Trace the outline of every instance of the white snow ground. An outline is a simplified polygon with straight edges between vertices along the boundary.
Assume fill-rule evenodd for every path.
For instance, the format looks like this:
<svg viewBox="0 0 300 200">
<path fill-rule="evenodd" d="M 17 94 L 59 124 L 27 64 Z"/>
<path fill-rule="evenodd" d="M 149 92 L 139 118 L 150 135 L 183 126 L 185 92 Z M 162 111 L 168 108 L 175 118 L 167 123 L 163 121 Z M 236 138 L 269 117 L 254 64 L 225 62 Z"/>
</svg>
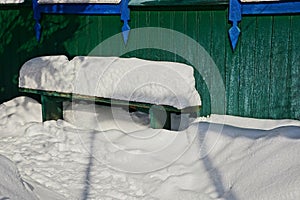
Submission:
<svg viewBox="0 0 300 200">
<path fill-rule="evenodd" d="M 16 164 L 13 164 L 4 158 L 0 157 L 0 199 L 33 199 L 37 197 L 41 199 L 133 199 L 175 199 L 204 200 L 209 199 L 222 200 L 258 200 L 262 199 L 283 200 L 295 200 L 300 199 L 300 122 L 295 120 L 262 120 L 229 116 L 214 115 L 209 118 L 197 118 L 188 129 L 178 132 L 163 130 L 154 130 L 149 128 L 147 115 L 140 113 L 127 114 L 124 110 L 117 108 L 109 108 L 80 104 L 66 107 L 65 120 L 41 122 L 41 105 L 28 97 L 19 97 L 0 105 L 0 154 L 5 156 Z M 19 169 L 20 177 L 16 170 L 15 166 Z M 17 197 L 22 194 L 22 198 Z"/>
</svg>

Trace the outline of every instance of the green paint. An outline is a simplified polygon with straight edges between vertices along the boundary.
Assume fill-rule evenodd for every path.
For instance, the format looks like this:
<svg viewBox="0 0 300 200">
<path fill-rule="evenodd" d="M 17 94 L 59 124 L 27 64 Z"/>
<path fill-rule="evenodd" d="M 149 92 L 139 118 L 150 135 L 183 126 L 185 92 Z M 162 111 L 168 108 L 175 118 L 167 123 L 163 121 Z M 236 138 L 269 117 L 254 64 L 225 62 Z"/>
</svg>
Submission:
<svg viewBox="0 0 300 200">
<path fill-rule="evenodd" d="M 268 118 L 269 116 L 269 112 L 270 98 L 269 100 L 270 88 L 271 82 L 270 81 L 271 73 L 270 75 L 271 64 L 272 60 L 270 59 L 272 50 L 272 30 L 273 16 L 262 16 L 257 18 L 256 22 L 255 45 L 254 62 L 253 66 L 255 70 L 253 77 L 253 92 L 254 90 L 253 99 L 253 107 L 257 109 L 253 111 L 253 117 L 257 117 Z M 256 111 L 259 110 L 259 112 Z"/>
<path fill-rule="evenodd" d="M 122 106 L 133 106 L 137 108 L 146 109 L 150 109 L 153 105 L 153 104 L 141 102 L 127 101 L 115 99 L 91 96 L 76 94 L 58 92 L 52 91 L 36 90 L 34 89 L 20 88 L 20 91 L 26 93 L 37 94 L 47 98 L 51 98 L 52 100 L 63 101 L 69 101 L 78 100 L 89 101 L 95 103 L 99 103 L 111 105 Z M 178 113 L 186 113 L 197 112 L 200 110 L 201 106 L 193 106 L 182 109 L 178 109 L 172 106 L 166 105 L 159 105 L 165 110 L 169 112 Z"/>
<path fill-rule="evenodd" d="M 256 68 L 254 64 L 255 62 L 255 48 L 256 50 L 255 42 L 247 39 L 253 35 L 255 36 L 256 29 L 251 27 L 256 27 L 256 17 L 249 17 L 244 19 L 241 28 L 243 32 L 241 39 L 241 43 L 240 50 L 241 53 L 247 55 L 247 59 L 243 59 L 239 62 L 241 66 L 239 72 L 239 87 L 248 89 L 239 90 L 239 112 L 244 116 L 251 117 L 256 111 L 252 109 L 253 107 L 254 97 L 253 99 L 254 93 L 253 86 L 255 82 L 255 74 L 254 72 Z"/>
<path fill-rule="evenodd" d="M 118 100 L 114 99 L 105 98 L 90 96 L 74 94 L 66 93 L 61 93 L 53 91 L 34 90 L 32 89 L 20 88 L 20 92 L 21 91 L 25 93 L 37 94 L 41 96 L 42 112 L 42 117 L 43 121 L 63 119 L 63 101 L 86 101 L 94 103 L 100 103 L 104 105 L 111 106 L 118 106 L 126 108 L 130 111 L 134 110 L 145 111 L 150 114 L 150 128 L 160 129 L 162 128 L 170 130 L 171 128 L 171 113 L 178 114 L 190 113 L 191 114 L 198 114 L 201 106 L 196 106 L 190 107 L 183 109 L 178 109 L 171 106 L 163 105 L 153 105 L 148 103 Z"/>
<path fill-rule="evenodd" d="M 18 85 L 18 76 L 19 75 L 15 74 L 12 79 L 12 83 L 15 85 Z"/>
<path fill-rule="evenodd" d="M 269 113 L 271 118 L 289 118 L 290 114 L 290 109 L 287 108 L 290 106 L 290 78 L 291 80 L 290 73 L 291 67 L 289 64 L 289 53 L 290 27 L 290 16 L 277 16 L 273 18 L 272 42 L 272 46 L 271 61 L 270 71 L 271 75 L 270 80 L 270 89 L 269 96 L 270 100 Z"/>
<path fill-rule="evenodd" d="M 41 95 L 42 111 L 42 119 L 44 120 L 42 121 L 63 119 L 63 109 L 62 100 L 49 96 Z"/>
<path fill-rule="evenodd" d="M 200 43 L 211 55 L 219 69 L 226 87 L 227 114 L 263 118 L 300 118 L 300 97 L 299 93 L 300 83 L 300 59 L 299 55 L 300 47 L 300 16 L 296 15 L 272 16 L 244 16 L 240 26 L 242 33 L 235 52 L 231 50 L 227 32 L 230 26 L 227 15 L 228 10 L 208 10 L 199 6 L 189 7 L 166 8 L 153 10 L 136 6 L 132 8 L 130 26 L 134 28 L 153 26 L 169 28 L 186 34 Z M 0 69 L 0 93 L 0 102 L 6 101 L 20 94 L 16 82 L 19 70 L 23 63 L 32 58 L 43 55 L 64 54 L 71 58 L 77 55 L 86 55 L 103 40 L 119 32 L 122 25 L 118 16 L 88 16 L 66 15 L 44 15 L 42 20 L 43 32 L 41 43 L 36 42 L 33 29 L 34 23 L 30 6 L 21 6 L 10 9 L 0 9 L 1 42 L 0 55 L 1 64 Z M 154 60 L 165 60 L 183 62 L 187 60 L 171 53 L 152 49 L 145 49 L 128 53 L 125 57 L 137 57 Z M 210 105 L 218 103 L 210 99 L 208 90 L 200 74 L 195 71 L 196 87 L 201 94 L 203 103 L 200 115 L 210 114 Z M 195 54 L 188 47 L 183 47 L 188 53 Z M 129 44 L 135 38 L 129 37 Z M 215 81 L 212 76 L 209 82 Z M 145 36 L 145 40 L 149 39 Z"/>
<path fill-rule="evenodd" d="M 150 127 L 156 129 L 162 129 L 162 128 L 170 130 L 171 128 L 171 116 L 170 112 L 167 112 L 162 106 L 158 106 L 154 105 L 150 108 L 149 112 L 150 116 Z"/>
<path fill-rule="evenodd" d="M 291 28 L 290 43 L 289 42 L 290 48 L 289 59 L 289 64 L 291 68 L 290 71 L 291 71 L 290 78 L 291 81 L 290 86 L 290 104 L 291 116 L 295 117 L 296 119 L 300 119 L 300 92 L 299 94 L 300 88 L 300 53 L 299 55 L 300 49 L 300 44 L 299 40 L 300 36 L 300 15 L 296 15 L 298 16 L 292 16 L 291 19 L 291 27 L 298 27 L 296 28 Z"/>
</svg>

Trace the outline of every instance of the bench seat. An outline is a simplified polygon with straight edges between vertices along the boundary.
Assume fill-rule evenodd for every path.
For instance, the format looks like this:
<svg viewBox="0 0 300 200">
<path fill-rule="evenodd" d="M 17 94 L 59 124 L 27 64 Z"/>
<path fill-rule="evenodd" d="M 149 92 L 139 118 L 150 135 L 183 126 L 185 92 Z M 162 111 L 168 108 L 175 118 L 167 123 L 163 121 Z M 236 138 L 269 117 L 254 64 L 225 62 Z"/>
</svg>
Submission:
<svg viewBox="0 0 300 200">
<path fill-rule="evenodd" d="M 42 117 L 43 121 L 63 119 L 63 101 L 86 101 L 103 104 L 109 106 L 116 106 L 120 107 L 129 108 L 129 111 L 133 111 L 137 110 L 150 113 L 150 127 L 155 129 L 159 129 L 161 128 L 171 130 L 171 114 L 177 114 L 175 115 L 186 114 L 192 114 L 196 115 L 200 112 L 201 106 L 193 106 L 187 107 L 183 109 L 178 109 L 172 106 L 164 105 L 155 105 L 147 103 L 130 101 L 130 102 L 122 100 L 90 96 L 77 94 L 48 91 L 37 90 L 24 88 L 19 88 L 20 92 L 36 94 L 41 96 L 42 110 Z"/>
<path fill-rule="evenodd" d="M 198 115 L 201 107 L 201 102 L 200 97 L 194 86 L 193 70 L 190 66 L 180 63 L 150 61 L 134 58 L 100 57 L 75 57 L 70 61 L 64 56 L 47 56 L 32 59 L 25 63 L 20 70 L 19 87 L 21 92 L 36 94 L 41 96 L 43 121 L 52 120 L 63 119 L 63 101 L 87 101 L 92 103 L 103 104 L 110 106 L 120 106 L 126 108 L 130 111 L 139 110 L 150 114 L 150 126 L 153 128 L 160 128 L 171 129 L 171 114 L 189 114 Z"/>
</svg>

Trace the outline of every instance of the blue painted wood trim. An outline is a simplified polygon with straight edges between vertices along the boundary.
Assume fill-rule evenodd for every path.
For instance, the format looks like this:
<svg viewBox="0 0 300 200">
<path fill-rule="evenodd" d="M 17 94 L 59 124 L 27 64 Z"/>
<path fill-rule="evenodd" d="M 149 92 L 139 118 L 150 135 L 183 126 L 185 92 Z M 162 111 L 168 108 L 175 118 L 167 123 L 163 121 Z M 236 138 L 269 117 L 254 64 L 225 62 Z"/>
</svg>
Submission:
<svg viewBox="0 0 300 200">
<path fill-rule="evenodd" d="M 242 3 L 238 0 L 230 0 L 229 3 L 229 21 L 233 22 L 232 23 L 232 26 L 229 30 L 229 37 L 231 41 L 233 51 L 236 47 L 240 33 L 240 29 L 238 28 L 238 24 L 242 19 L 242 15 L 258 15 L 279 14 L 287 14 L 300 13 L 300 2 L 281 2 L 255 3 Z"/>
<path fill-rule="evenodd" d="M 270 3 L 250 4 L 251 3 L 243 4 L 242 5 L 242 14 L 247 14 L 251 15 L 256 14 L 283 14 L 300 13 L 300 2 L 279 2 L 273 3 L 275 2 L 270 2 Z"/>
<path fill-rule="evenodd" d="M 128 22 L 130 19 L 130 9 L 128 8 L 128 4 L 129 0 L 123 0 L 118 4 L 90 4 L 86 3 L 78 4 L 38 4 L 37 0 L 32 0 L 34 20 L 36 21 L 34 28 L 36 33 L 36 37 L 38 41 L 40 41 L 41 35 L 41 27 L 40 22 L 42 13 L 49 14 L 70 14 L 93 15 L 120 15 L 121 19 L 123 22 L 122 32 L 125 45 L 128 39 L 130 28 Z"/>
<path fill-rule="evenodd" d="M 128 39 L 130 30 L 130 26 L 129 26 L 128 22 L 130 19 L 130 9 L 128 7 L 129 0 L 122 0 L 121 5 L 121 20 L 123 21 L 122 32 L 124 43 L 127 44 Z"/>
<path fill-rule="evenodd" d="M 232 27 L 229 30 L 229 37 L 231 41 L 231 45 L 233 50 L 236 48 L 237 42 L 240 34 L 240 30 L 238 27 L 238 23 L 241 21 L 242 17 L 242 11 L 240 2 L 237 0 L 230 0 L 229 13 L 229 21 L 233 22 L 232 23 Z"/>
<path fill-rule="evenodd" d="M 33 17 L 35 21 L 34 30 L 35 30 L 36 38 L 39 42 L 40 41 L 41 33 L 41 27 L 40 22 L 41 16 L 41 12 L 40 12 L 38 4 L 36 0 L 34 0 L 32 1 L 33 11 Z"/>
<path fill-rule="evenodd" d="M 102 4 L 104 5 L 96 4 L 48 4 L 39 4 L 38 7 L 39 7 L 39 11 L 43 13 L 60 14 L 85 14 L 89 15 L 98 14 L 120 14 L 121 12 L 121 5 L 119 4 L 115 5 L 109 4 Z"/>
</svg>

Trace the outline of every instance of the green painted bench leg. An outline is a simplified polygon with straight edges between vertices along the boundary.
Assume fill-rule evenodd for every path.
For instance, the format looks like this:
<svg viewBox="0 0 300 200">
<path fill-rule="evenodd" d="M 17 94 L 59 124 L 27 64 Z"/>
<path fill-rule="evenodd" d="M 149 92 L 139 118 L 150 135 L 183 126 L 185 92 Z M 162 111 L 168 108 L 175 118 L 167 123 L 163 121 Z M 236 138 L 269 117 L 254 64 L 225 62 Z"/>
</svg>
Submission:
<svg viewBox="0 0 300 200">
<path fill-rule="evenodd" d="M 170 130 L 171 128 L 171 113 L 166 111 L 165 110 L 162 106 L 157 106 L 155 105 L 151 107 L 149 111 L 150 117 L 150 127 L 154 129 L 161 129 L 161 128 Z"/>
<path fill-rule="evenodd" d="M 52 120 L 63 119 L 63 109 L 62 100 L 58 100 L 58 98 L 51 97 L 43 95 L 41 95 L 42 111 L 42 115 L 43 121 Z"/>
<path fill-rule="evenodd" d="M 166 112 L 166 118 L 165 123 L 163 127 L 164 129 L 171 130 L 171 113 L 170 112 Z"/>
</svg>

